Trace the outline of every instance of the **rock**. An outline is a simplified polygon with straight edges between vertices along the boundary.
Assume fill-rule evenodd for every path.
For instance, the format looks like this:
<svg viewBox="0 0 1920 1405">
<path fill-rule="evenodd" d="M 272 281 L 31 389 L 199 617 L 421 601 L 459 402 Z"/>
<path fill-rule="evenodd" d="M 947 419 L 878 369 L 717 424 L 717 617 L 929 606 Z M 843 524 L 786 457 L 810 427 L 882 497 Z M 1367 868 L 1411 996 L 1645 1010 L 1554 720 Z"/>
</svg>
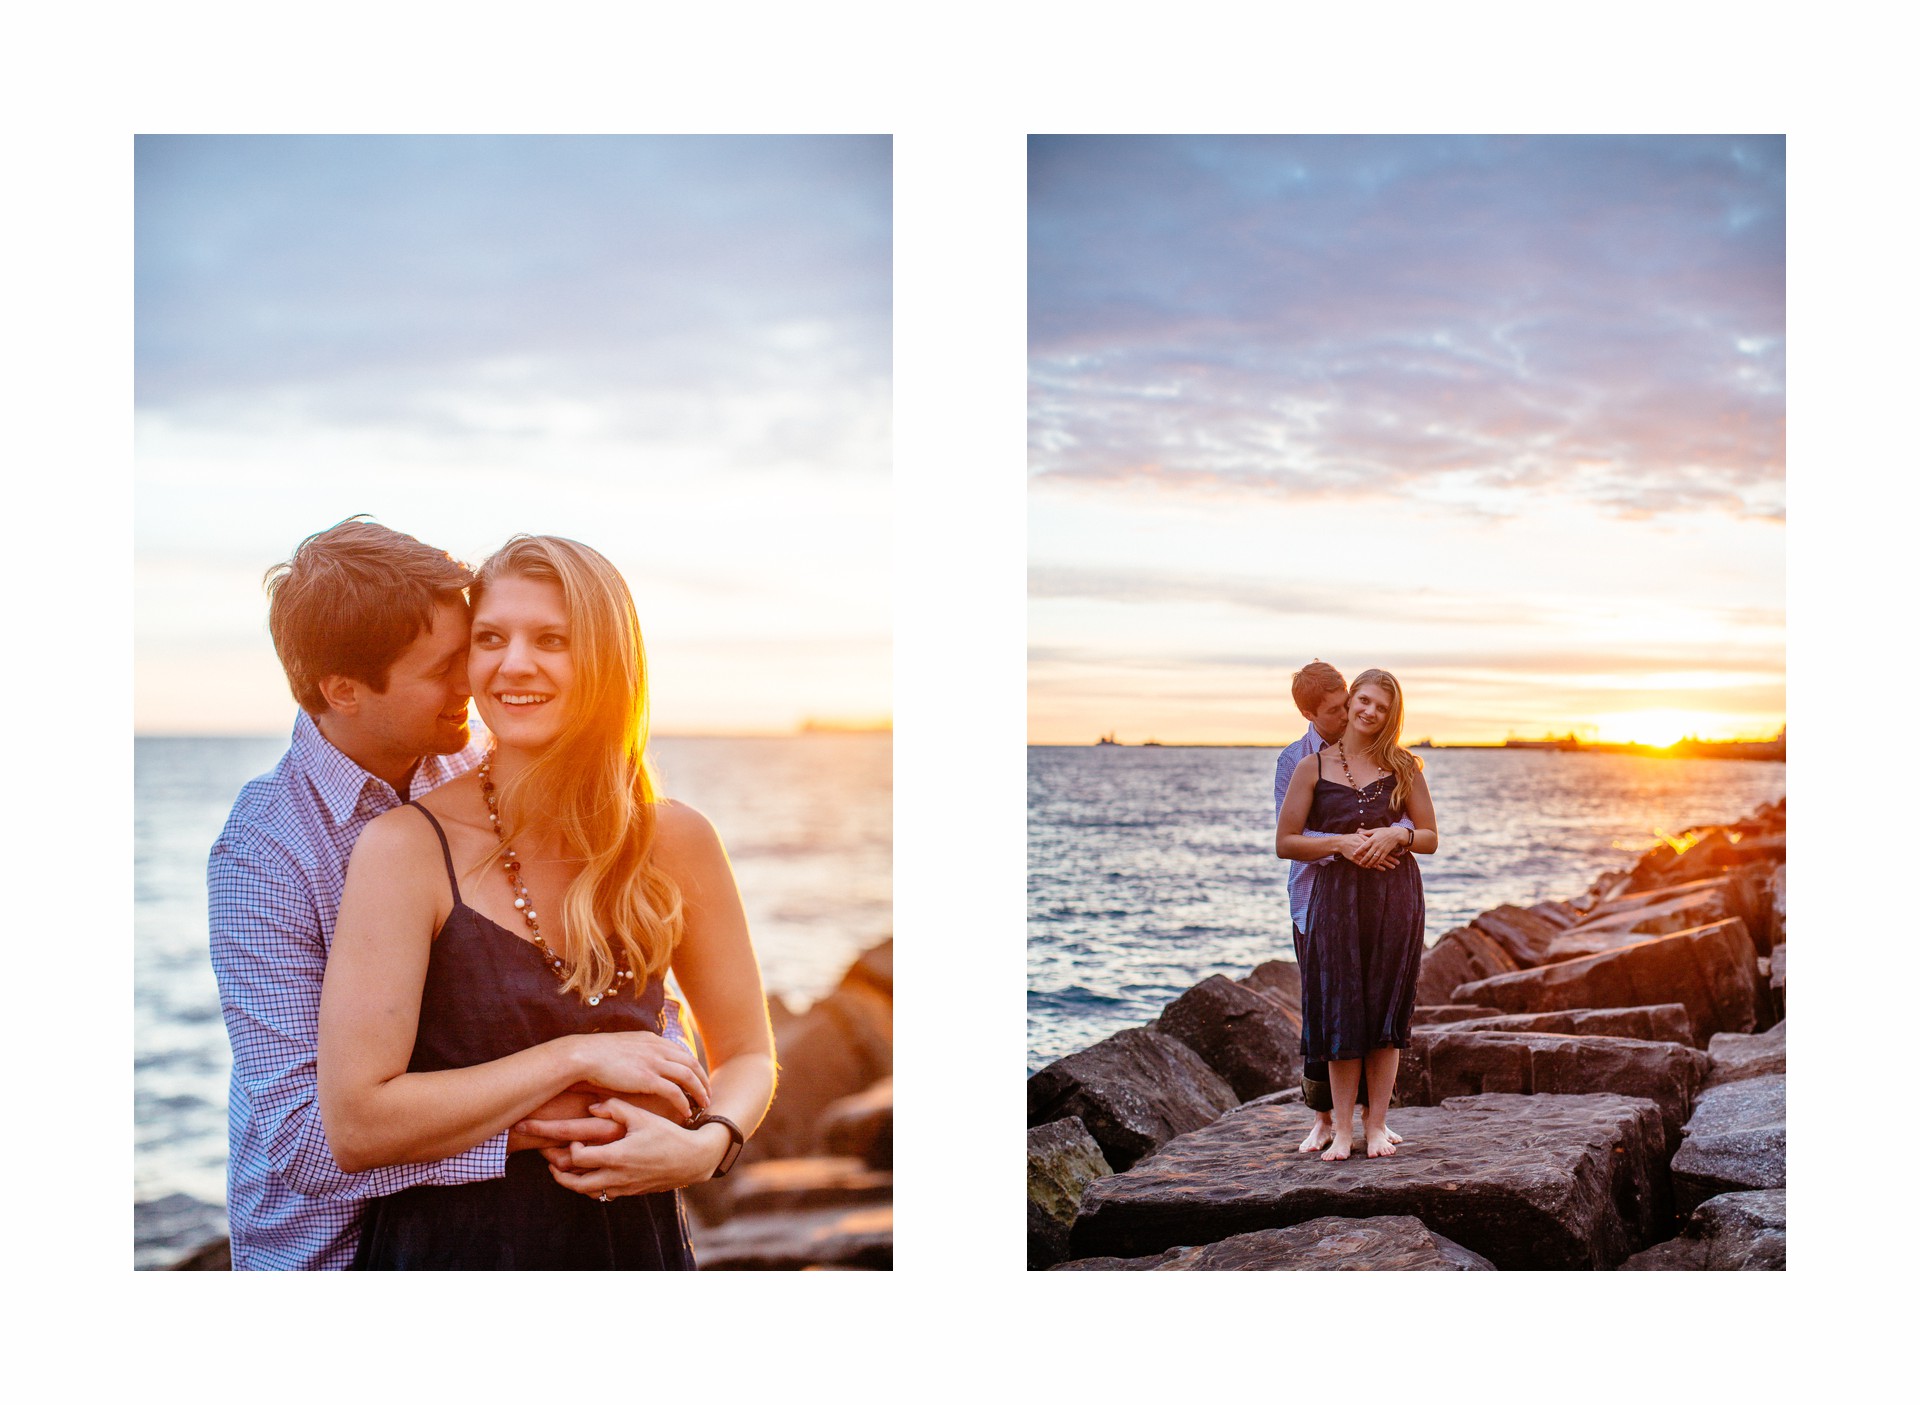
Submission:
<svg viewBox="0 0 1920 1405">
<path fill-rule="evenodd" d="M 1423 953 L 1416 988 L 1416 1003 L 1432 1005 L 1452 1003 L 1452 993 L 1459 985 L 1522 969 L 1505 948 L 1487 934 L 1469 926 L 1449 931 Z"/>
<path fill-rule="evenodd" d="M 1548 946 L 1562 932 L 1562 926 L 1526 909 L 1507 904 L 1477 915 L 1470 925 L 1495 939 L 1521 967 L 1537 966 L 1545 960 Z"/>
<path fill-rule="evenodd" d="M 1684 1139 L 1670 1166 L 1676 1207 L 1682 1214 L 1710 1198 L 1731 1191 L 1778 1188 L 1786 1185 L 1785 1074 L 1767 1074 L 1720 1085 L 1703 1093 L 1684 1131 Z"/>
<path fill-rule="evenodd" d="M 1559 928 L 1563 929 L 1575 925 L 1585 914 L 1571 904 L 1560 900 L 1549 900 L 1531 905 L 1527 910 L 1537 915 Z"/>
<path fill-rule="evenodd" d="M 1495 1267 L 1489 1260 L 1429 1230 L 1420 1220 L 1409 1216 L 1384 1216 L 1362 1219 L 1326 1216 L 1293 1226 L 1233 1236 L 1212 1244 L 1171 1249 L 1157 1256 L 1131 1259 L 1097 1258 L 1060 1263 L 1055 1270 L 1186 1271 L 1297 1271 L 1301 1270 L 1392 1271 L 1488 1271 Z"/>
<path fill-rule="evenodd" d="M 1096 1181 L 1088 1191 L 1070 1237 L 1075 1256 L 1135 1257 L 1336 1215 L 1357 1218 L 1406 1214 L 1504 1269 L 1610 1267 L 1648 1243 L 1672 1221 L 1660 1113 L 1651 1101 L 1604 1093 L 1567 1096 L 1487 1094 L 1394 1111 L 1393 1126 L 1406 1138 L 1394 1157 L 1330 1163 L 1293 1151 L 1300 1138 L 1299 1110 L 1279 1105 L 1245 1107 L 1174 1140 L 1130 1170 Z"/>
<path fill-rule="evenodd" d="M 1724 890 L 1729 880 L 1727 874 L 1654 889 L 1630 892 L 1612 900 L 1597 905 L 1583 917 L 1581 922 L 1574 925 L 1600 921 L 1620 914 L 1666 903 L 1676 898 L 1697 895 L 1703 892 Z"/>
<path fill-rule="evenodd" d="M 1630 945 L 1650 935 L 1663 935 L 1689 930 L 1734 916 L 1724 882 L 1716 882 L 1704 887 L 1689 885 L 1690 891 L 1655 902 L 1620 909 L 1583 923 L 1556 936 L 1548 946 L 1545 960 L 1552 962 L 1570 960 Z"/>
<path fill-rule="evenodd" d="M 228 1271 L 232 1270 L 230 1239 L 225 1236 L 202 1246 L 175 1263 L 167 1266 L 168 1270 L 183 1271 Z"/>
<path fill-rule="evenodd" d="M 1785 1021 L 1787 1013 L 1786 984 L 1786 945 L 1783 940 L 1772 950 L 1768 983 L 1775 1021 Z"/>
<path fill-rule="evenodd" d="M 1786 1025 L 1781 1022 L 1762 1034 L 1725 1033 L 1712 1036 L 1707 1051 L 1713 1065 L 1706 1086 L 1710 1088 L 1768 1074 L 1784 1074 L 1786 1070 Z"/>
<path fill-rule="evenodd" d="M 717 1225 L 741 1216 L 891 1202 L 892 1176 L 889 1171 L 871 1168 L 855 1157 L 834 1156 L 765 1160 L 736 1168 L 723 1178 L 706 1181 L 688 1189 L 704 1192 L 697 1207 L 704 1224 Z"/>
<path fill-rule="evenodd" d="M 1618 950 L 1471 982 L 1456 988 L 1451 997 L 1457 1002 L 1493 1005 L 1512 1013 L 1610 1008 L 1669 1003 L 1683 1003 L 1694 1028 L 1694 1045 L 1703 1046 L 1714 1032 L 1749 1032 L 1754 1028 L 1757 981 L 1754 952 L 1737 917 L 1692 931 L 1645 939 Z"/>
<path fill-rule="evenodd" d="M 1069 1232 L 1087 1187 L 1113 1171 L 1079 1118 L 1070 1117 L 1030 1129 L 1027 1135 L 1027 1269 L 1043 1269 L 1067 1257 Z"/>
<path fill-rule="evenodd" d="M 1770 915 L 1769 948 L 1783 944 L 1786 940 L 1786 865 L 1782 863 L 1773 869 L 1768 886 L 1769 907 Z"/>
<path fill-rule="evenodd" d="M 892 1269 L 893 1211 L 889 1205 L 818 1210 L 791 1214 L 761 1214 L 740 1216 L 714 1228 L 695 1227 L 692 1244 L 699 1270 L 793 1270 L 823 1268 Z"/>
<path fill-rule="evenodd" d="M 1483 1030 L 1607 1036 L 1678 1043 L 1691 1046 L 1695 1043 L 1692 1024 L 1684 1005 L 1667 1004 L 1609 1009 L 1579 1009 L 1523 1014 L 1490 1013 L 1455 1025 L 1457 1029 L 1475 1031 Z"/>
<path fill-rule="evenodd" d="M 858 957 L 835 990 L 797 1016 L 775 1002 L 768 1002 L 781 1077 L 773 1104 L 742 1156 L 747 1160 L 775 1159 L 812 1154 L 820 1150 L 819 1118 L 829 1104 L 862 1091 L 892 1073 L 892 1000 L 876 983 L 883 968 L 890 987 L 891 941 Z"/>
<path fill-rule="evenodd" d="M 1439 1105 L 1449 1098 L 1482 1093 L 1561 1094 L 1604 1092 L 1649 1099 L 1660 1106 L 1667 1148 L 1674 1148 L 1712 1064 L 1706 1053 L 1677 1043 L 1599 1036 L 1462 1030 L 1455 1026 L 1415 1030 L 1403 1058 L 1395 1095 L 1409 1105 Z"/>
<path fill-rule="evenodd" d="M 844 979 L 862 983 L 891 1000 L 893 992 L 893 939 L 889 939 L 863 952 L 848 970 Z"/>
<path fill-rule="evenodd" d="M 1782 861 L 1785 855 L 1785 830 L 1712 826 L 1687 832 L 1692 842 L 1679 850 L 1666 842 L 1649 849 L 1634 866 L 1631 890 L 1658 888 L 1717 875 L 1726 868 Z"/>
<path fill-rule="evenodd" d="M 1461 1021 L 1502 1015 L 1496 1007 L 1469 1005 L 1439 1005 L 1435 1006 L 1416 1006 L 1413 1012 L 1412 1021 L 1413 1026 L 1455 1023 Z"/>
<path fill-rule="evenodd" d="M 1630 1257 L 1619 1266 L 1622 1270 L 1784 1271 L 1786 1267 L 1786 1209 L 1784 1188 L 1726 1193 L 1702 1202 L 1694 1211 L 1681 1237 Z"/>
<path fill-rule="evenodd" d="M 892 1168 L 893 1140 L 893 1080 L 889 1075 L 863 1091 L 832 1102 L 821 1112 L 819 1127 L 821 1147 L 828 1156 L 857 1157 L 869 1167 L 887 1169 Z"/>
<path fill-rule="evenodd" d="M 1260 964 L 1240 983 L 1277 1002 L 1287 1013 L 1295 1028 L 1299 1027 L 1301 1010 L 1298 966 L 1296 962 L 1274 959 Z"/>
<path fill-rule="evenodd" d="M 1121 1171 L 1172 1138 L 1207 1124 L 1239 1103 L 1231 1087 L 1183 1042 L 1146 1029 L 1128 1028 L 1040 1070 L 1027 1081 L 1029 1127 L 1076 1115 L 1101 1148 L 1110 1165 Z"/>
<path fill-rule="evenodd" d="M 1194 986 L 1166 1007 L 1155 1024 L 1158 1032 L 1186 1044 L 1231 1086 L 1239 1102 L 1297 1084 L 1300 1073 L 1300 1024 L 1297 1016 L 1290 1019 L 1281 1005 L 1258 990 L 1216 974 Z"/>
</svg>

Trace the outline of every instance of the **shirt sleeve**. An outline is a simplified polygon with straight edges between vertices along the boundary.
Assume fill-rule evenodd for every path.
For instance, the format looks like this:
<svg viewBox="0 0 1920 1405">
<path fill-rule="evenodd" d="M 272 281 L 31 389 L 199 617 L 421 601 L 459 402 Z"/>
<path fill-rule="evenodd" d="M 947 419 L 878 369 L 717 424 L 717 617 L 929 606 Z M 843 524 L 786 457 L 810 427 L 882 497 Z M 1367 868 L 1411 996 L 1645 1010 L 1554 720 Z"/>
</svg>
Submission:
<svg viewBox="0 0 1920 1405">
<path fill-rule="evenodd" d="M 437 1162 L 386 1167 L 359 1173 L 344 1173 L 334 1160 L 324 1132 L 317 1099 L 317 1025 L 326 950 L 312 898 L 284 856 L 221 837 L 209 858 L 208 881 L 211 955 L 233 1053 L 235 1075 L 246 1096 L 273 1171 L 301 1194 L 328 1199 L 366 1199 L 421 1185 L 453 1185 L 496 1178 L 504 1175 L 507 1135 L 504 1131 L 462 1154 Z"/>
<path fill-rule="evenodd" d="M 1303 758 L 1293 754 L 1289 748 L 1282 751 L 1276 765 L 1275 786 L 1275 803 L 1276 821 L 1293 774 Z M 1319 859 L 1292 861 L 1310 866 L 1324 865 L 1338 858 L 1338 854 L 1325 856 Z M 1305 837 L 1331 837 L 1325 832 L 1302 829 Z"/>
</svg>

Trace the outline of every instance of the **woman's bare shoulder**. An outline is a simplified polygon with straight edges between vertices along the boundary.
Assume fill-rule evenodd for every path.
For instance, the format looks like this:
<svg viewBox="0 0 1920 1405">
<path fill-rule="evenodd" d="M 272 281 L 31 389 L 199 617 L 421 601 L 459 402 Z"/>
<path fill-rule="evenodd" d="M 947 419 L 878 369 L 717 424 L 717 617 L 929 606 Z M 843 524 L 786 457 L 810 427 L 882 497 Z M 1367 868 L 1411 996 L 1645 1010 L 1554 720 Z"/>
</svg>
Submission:
<svg viewBox="0 0 1920 1405">
<path fill-rule="evenodd" d="M 377 816 L 366 825 L 357 839 L 352 854 L 352 864 L 363 869 L 377 867 L 384 869 L 408 867 L 429 856 L 437 860 L 440 854 L 439 841 L 431 822 L 410 805 L 400 805 Z"/>
<path fill-rule="evenodd" d="M 704 814 L 690 805 L 677 800 L 661 800 L 654 805 L 655 843 L 661 851 L 691 855 L 723 848 L 717 832 Z"/>
</svg>

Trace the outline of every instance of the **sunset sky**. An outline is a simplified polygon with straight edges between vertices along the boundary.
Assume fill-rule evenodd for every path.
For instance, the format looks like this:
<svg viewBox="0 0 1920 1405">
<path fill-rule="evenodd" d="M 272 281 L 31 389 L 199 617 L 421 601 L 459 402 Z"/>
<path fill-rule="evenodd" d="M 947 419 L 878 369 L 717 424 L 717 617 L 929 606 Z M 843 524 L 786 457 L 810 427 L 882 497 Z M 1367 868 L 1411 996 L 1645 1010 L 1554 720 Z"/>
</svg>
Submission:
<svg viewBox="0 0 1920 1405">
<path fill-rule="evenodd" d="M 649 649 L 658 732 L 787 732 L 808 718 L 869 722 L 890 716 L 891 151 L 888 137 L 331 138 L 147 137 L 136 141 L 136 731 L 280 734 L 295 714 L 266 631 L 261 575 L 307 535 L 360 511 L 475 563 L 518 530 L 574 536 L 611 557 L 632 586 Z"/>
<path fill-rule="evenodd" d="M 1029 143 L 1029 741 L 1082 744 L 1112 730 L 1124 741 L 1275 742 L 1300 733 L 1287 679 L 1307 659 L 1393 670 L 1407 691 L 1406 740 L 1487 741 L 1570 731 L 1598 741 L 1773 735 L 1785 715 L 1784 142 L 1780 137 L 1035 137 Z"/>
</svg>

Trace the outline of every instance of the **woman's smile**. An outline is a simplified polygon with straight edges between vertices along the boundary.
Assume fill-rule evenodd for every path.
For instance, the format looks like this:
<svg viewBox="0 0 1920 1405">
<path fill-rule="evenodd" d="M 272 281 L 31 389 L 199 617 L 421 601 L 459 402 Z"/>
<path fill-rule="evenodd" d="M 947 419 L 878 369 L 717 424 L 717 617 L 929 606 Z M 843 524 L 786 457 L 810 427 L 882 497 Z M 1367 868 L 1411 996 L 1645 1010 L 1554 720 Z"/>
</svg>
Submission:
<svg viewBox="0 0 1920 1405">
<path fill-rule="evenodd" d="M 510 576 L 494 581 L 480 599 L 472 624 L 469 654 L 470 683 L 487 726 L 502 744 L 519 747 L 541 747 L 555 740 L 565 723 L 574 671 L 570 626 L 563 592 L 556 582 Z"/>
</svg>

